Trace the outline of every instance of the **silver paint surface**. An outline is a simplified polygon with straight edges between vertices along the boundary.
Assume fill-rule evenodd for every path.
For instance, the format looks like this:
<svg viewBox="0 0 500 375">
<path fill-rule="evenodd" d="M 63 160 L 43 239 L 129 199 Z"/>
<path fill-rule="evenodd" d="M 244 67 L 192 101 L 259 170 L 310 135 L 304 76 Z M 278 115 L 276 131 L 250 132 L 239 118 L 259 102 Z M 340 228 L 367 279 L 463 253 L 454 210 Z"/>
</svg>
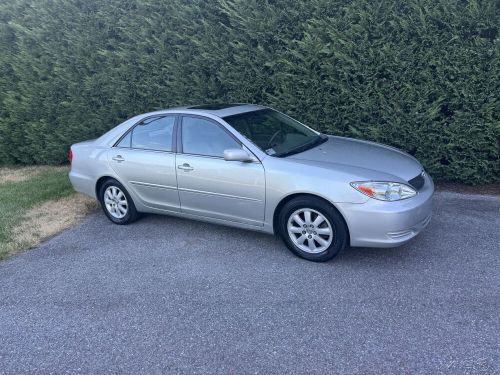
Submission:
<svg viewBox="0 0 500 375">
<path fill-rule="evenodd" d="M 422 166 L 414 157 L 392 147 L 361 140 L 332 136 L 325 143 L 301 153 L 282 158 L 269 156 L 240 134 L 221 118 L 226 116 L 266 108 L 254 105 L 241 105 L 220 110 L 205 110 L 182 107 L 135 116 L 114 128 L 95 140 L 79 143 L 72 146 L 73 156 L 70 178 L 75 190 L 96 198 L 96 185 L 100 178 L 113 177 L 125 186 L 140 212 L 161 213 L 271 233 L 275 232 L 274 217 L 281 202 L 296 194 L 311 194 L 325 199 L 339 211 L 348 226 L 351 246 L 390 247 L 405 243 L 418 234 L 430 221 L 434 188 L 431 177 L 426 173 L 424 186 L 415 197 L 401 201 L 389 202 L 373 200 L 348 185 L 354 181 L 392 181 L 406 184 L 424 170 Z M 119 148 L 113 146 L 124 133 L 143 118 L 158 114 L 193 114 L 215 120 L 233 134 L 255 158 L 254 162 L 227 161 L 222 158 L 167 152 Z"/>
</svg>

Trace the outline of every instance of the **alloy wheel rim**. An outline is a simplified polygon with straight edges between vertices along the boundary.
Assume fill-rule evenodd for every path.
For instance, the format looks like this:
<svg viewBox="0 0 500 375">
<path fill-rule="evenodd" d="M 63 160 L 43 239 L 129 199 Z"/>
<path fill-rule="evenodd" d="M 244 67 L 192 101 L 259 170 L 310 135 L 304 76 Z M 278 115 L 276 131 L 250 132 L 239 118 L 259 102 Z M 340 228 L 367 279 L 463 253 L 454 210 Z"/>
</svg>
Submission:
<svg viewBox="0 0 500 375">
<path fill-rule="evenodd" d="M 334 233 L 333 228 L 328 219 L 322 214 L 314 209 L 306 208 L 302 208 L 292 213 L 289 218 L 287 224 L 287 228 L 288 234 L 293 243 L 301 250 L 307 253 L 313 254 L 317 254 L 327 250 L 332 243 L 334 238 Z"/>
<path fill-rule="evenodd" d="M 105 206 L 110 215 L 117 219 L 121 219 L 127 215 L 128 209 L 128 203 L 127 199 L 125 195 L 121 190 L 121 189 L 115 186 L 109 186 L 105 191 L 104 196 L 104 200 Z"/>
</svg>

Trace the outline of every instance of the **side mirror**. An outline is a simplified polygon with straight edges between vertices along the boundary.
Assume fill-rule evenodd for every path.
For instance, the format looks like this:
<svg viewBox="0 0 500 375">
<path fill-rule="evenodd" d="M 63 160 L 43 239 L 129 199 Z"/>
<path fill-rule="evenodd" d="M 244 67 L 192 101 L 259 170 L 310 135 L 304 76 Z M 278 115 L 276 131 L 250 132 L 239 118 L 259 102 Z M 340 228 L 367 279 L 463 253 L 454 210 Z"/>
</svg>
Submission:
<svg viewBox="0 0 500 375">
<path fill-rule="evenodd" d="M 227 161 L 233 161 L 248 162 L 253 161 L 253 159 L 250 154 L 246 151 L 242 149 L 228 149 L 224 151 L 224 159 Z"/>
</svg>

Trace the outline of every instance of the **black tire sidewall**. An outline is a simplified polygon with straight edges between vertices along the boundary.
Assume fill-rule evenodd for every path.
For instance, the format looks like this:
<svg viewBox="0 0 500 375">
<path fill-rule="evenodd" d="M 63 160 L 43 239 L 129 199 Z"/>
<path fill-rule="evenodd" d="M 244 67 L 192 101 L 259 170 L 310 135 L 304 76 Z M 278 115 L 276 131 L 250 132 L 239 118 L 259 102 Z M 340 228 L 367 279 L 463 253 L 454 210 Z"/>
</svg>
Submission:
<svg viewBox="0 0 500 375">
<path fill-rule="evenodd" d="M 130 223 L 136 220 L 138 214 L 135 207 L 134 203 L 130 195 L 123 185 L 116 180 L 112 179 L 109 179 L 102 184 L 99 190 L 99 199 L 102 208 L 105 214 L 109 220 L 116 224 L 125 225 Z M 112 216 L 108 211 L 105 205 L 104 200 L 104 194 L 107 188 L 113 186 L 118 188 L 125 194 L 127 201 L 128 205 L 128 209 L 127 213 L 123 218 L 119 219 Z"/>
<path fill-rule="evenodd" d="M 348 233 L 345 222 L 338 211 L 330 203 L 318 198 L 310 197 L 300 197 L 291 200 L 284 205 L 279 216 L 279 230 L 281 237 L 288 248 L 296 255 L 300 257 L 311 261 L 322 262 L 333 259 L 338 253 L 346 247 L 348 238 Z M 305 252 L 297 247 L 292 241 L 288 235 L 287 224 L 289 218 L 292 213 L 303 208 L 309 208 L 319 212 L 327 218 L 333 227 L 334 235 L 334 240 L 330 246 L 323 252 L 316 254 L 312 254 Z"/>
</svg>

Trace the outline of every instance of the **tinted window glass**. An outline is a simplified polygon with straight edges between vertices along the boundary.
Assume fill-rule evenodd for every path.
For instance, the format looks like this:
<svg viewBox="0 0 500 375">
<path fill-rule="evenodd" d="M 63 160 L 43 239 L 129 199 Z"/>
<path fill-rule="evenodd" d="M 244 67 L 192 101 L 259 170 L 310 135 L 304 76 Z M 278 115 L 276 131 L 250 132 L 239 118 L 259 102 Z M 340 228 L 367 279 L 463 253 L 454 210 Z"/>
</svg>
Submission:
<svg viewBox="0 0 500 375">
<path fill-rule="evenodd" d="M 309 147 L 314 147 L 325 140 L 316 132 L 303 125 L 297 121 L 276 111 L 269 109 L 261 110 L 243 113 L 226 117 L 223 119 L 239 132 L 255 144 L 269 155 L 274 155 L 279 156 L 303 151 Z"/>
<path fill-rule="evenodd" d="M 131 144 L 131 132 L 128 132 L 126 136 L 122 138 L 122 139 L 117 145 L 117 147 L 123 147 L 130 148 Z"/>
<path fill-rule="evenodd" d="M 166 116 L 168 117 L 157 118 L 146 120 L 134 128 L 132 134 L 131 147 L 133 148 L 153 150 L 164 151 L 172 151 L 172 137 L 175 121 L 175 116 Z"/>
<path fill-rule="evenodd" d="M 240 144 L 229 135 L 226 131 L 216 124 L 208 120 L 194 117 L 184 117 L 182 124 L 182 134 L 183 152 L 186 153 L 202 155 L 223 157 L 224 150 L 233 148 L 241 148 Z"/>
</svg>

